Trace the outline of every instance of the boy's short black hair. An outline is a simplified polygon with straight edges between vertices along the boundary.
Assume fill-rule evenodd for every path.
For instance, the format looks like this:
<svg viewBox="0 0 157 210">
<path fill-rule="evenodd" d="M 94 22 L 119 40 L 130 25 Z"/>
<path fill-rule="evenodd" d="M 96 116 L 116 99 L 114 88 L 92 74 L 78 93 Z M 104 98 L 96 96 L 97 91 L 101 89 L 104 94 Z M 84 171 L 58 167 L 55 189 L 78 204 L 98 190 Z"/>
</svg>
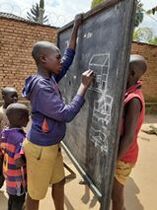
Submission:
<svg viewBox="0 0 157 210">
<path fill-rule="evenodd" d="M 1 91 L 1 92 L 3 96 L 9 94 L 7 93 L 13 92 L 17 93 L 17 90 L 13 87 L 4 87 L 6 88 L 2 88 Z"/>
<path fill-rule="evenodd" d="M 50 52 L 50 51 L 55 53 L 55 52 L 59 50 L 53 43 L 46 41 L 40 41 L 36 43 L 35 44 L 33 47 L 32 53 L 32 57 L 33 57 L 37 65 L 39 63 L 40 59 L 41 56 L 44 55 L 45 55 Z"/>
<path fill-rule="evenodd" d="M 20 125 L 20 122 L 23 122 L 23 118 L 24 118 L 29 115 L 29 111 L 26 105 L 19 103 L 15 103 L 11 104 L 7 107 L 6 112 L 6 114 L 10 124 L 14 124 L 18 125 L 16 124 Z"/>
<path fill-rule="evenodd" d="M 140 55 L 136 54 L 132 54 L 131 56 L 130 54 L 130 60 L 129 64 L 130 70 L 133 70 L 134 68 L 134 66 L 140 65 L 140 69 L 143 73 L 144 74 L 146 72 L 147 68 L 147 63 L 144 57 Z"/>
</svg>

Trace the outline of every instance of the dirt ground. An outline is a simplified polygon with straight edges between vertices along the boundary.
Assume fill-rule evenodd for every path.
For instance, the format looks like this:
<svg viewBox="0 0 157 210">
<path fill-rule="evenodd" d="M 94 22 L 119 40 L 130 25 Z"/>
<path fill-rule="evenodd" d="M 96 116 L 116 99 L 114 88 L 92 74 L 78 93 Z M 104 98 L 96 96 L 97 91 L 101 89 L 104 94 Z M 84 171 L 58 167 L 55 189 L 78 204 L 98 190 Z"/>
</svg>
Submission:
<svg viewBox="0 0 157 210">
<path fill-rule="evenodd" d="M 157 208 L 156 202 L 157 184 L 157 141 L 157 135 L 148 135 L 141 131 L 139 136 L 140 152 L 139 158 L 138 162 L 131 175 L 127 183 L 125 191 L 125 196 L 126 210 L 156 210 Z M 98 210 L 99 208 L 99 203 L 94 196 L 91 191 L 89 194 L 88 191 L 85 194 L 85 187 L 78 184 L 81 178 L 71 162 L 66 155 L 64 159 L 67 164 L 75 171 L 77 175 L 76 179 L 73 180 L 66 184 L 65 189 L 65 210 L 85 210 L 89 209 Z M 45 199 L 41 201 L 40 210 L 53 210 L 54 208 L 51 198 L 51 190 L 50 188 Z M 7 196 L 4 187 L 0 192 L 0 210 L 7 210 Z M 157 128 L 157 116 L 146 116 L 145 124 L 143 125 L 142 129 L 147 129 L 151 125 L 155 125 Z"/>
</svg>

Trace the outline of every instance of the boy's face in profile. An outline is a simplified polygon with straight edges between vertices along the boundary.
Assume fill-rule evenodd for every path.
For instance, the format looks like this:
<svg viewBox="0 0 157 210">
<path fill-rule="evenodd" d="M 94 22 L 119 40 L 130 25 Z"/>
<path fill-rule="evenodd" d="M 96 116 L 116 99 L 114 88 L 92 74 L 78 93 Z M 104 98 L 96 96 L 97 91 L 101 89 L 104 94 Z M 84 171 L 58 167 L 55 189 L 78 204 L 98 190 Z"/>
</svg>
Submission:
<svg viewBox="0 0 157 210">
<path fill-rule="evenodd" d="M 139 62 L 130 63 L 129 66 L 129 72 L 128 77 L 127 84 L 134 82 L 135 83 L 139 80 L 140 80 L 143 75 L 146 71 L 147 68 L 146 63 L 145 63 L 142 61 L 137 61 Z"/>
<path fill-rule="evenodd" d="M 50 72 L 56 75 L 60 74 L 61 70 L 62 70 L 61 55 L 59 50 L 56 50 L 56 52 L 52 51 L 48 51 L 50 52 L 46 55 L 45 60 L 46 61 L 45 64 L 45 68 Z"/>
<path fill-rule="evenodd" d="M 16 91 L 11 91 L 9 92 L 8 92 L 3 95 L 3 99 L 6 104 L 9 105 L 13 103 L 16 103 L 18 100 L 18 95 Z"/>
</svg>

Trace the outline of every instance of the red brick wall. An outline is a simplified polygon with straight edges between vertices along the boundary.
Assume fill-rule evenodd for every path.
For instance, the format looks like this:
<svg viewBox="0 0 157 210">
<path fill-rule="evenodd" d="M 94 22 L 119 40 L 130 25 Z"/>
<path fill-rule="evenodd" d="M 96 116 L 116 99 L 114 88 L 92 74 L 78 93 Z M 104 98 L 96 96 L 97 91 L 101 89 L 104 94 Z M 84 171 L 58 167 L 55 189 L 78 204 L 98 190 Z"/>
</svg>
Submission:
<svg viewBox="0 0 157 210">
<path fill-rule="evenodd" d="M 31 56 L 32 47 L 35 42 L 41 40 L 45 40 L 56 43 L 57 29 L 52 27 L 44 26 L 36 24 L 32 24 L 25 22 L 4 18 L 0 18 L 0 87 L 11 86 L 15 86 L 20 94 L 24 83 L 25 78 L 29 75 L 33 74 L 36 70 L 36 67 L 34 61 Z"/>
<path fill-rule="evenodd" d="M 147 59 L 148 65 L 148 70 L 144 76 L 143 77 L 143 89 L 145 97 L 146 102 L 157 102 L 157 46 L 153 45 L 151 45 L 139 43 L 134 42 L 132 46 L 132 53 L 134 53 L 142 55 Z"/>
</svg>

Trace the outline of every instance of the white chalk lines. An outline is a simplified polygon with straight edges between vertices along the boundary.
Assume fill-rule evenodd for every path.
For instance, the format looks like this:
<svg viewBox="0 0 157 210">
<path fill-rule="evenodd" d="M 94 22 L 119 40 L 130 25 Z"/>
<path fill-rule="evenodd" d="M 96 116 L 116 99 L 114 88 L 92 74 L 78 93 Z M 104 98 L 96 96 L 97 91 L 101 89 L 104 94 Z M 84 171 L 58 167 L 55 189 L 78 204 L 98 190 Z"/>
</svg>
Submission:
<svg viewBox="0 0 157 210">
<path fill-rule="evenodd" d="M 94 71 L 96 75 L 96 80 L 94 86 L 90 89 L 98 93 L 98 98 L 97 96 L 94 100 L 94 107 L 91 126 L 90 129 L 90 139 L 98 149 L 102 152 L 108 153 L 108 141 L 107 137 L 109 133 L 109 131 L 108 126 L 111 120 L 111 116 L 113 101 L 113 97 L 108 94 L 107 93 L 108 84 L 109 80 L 110 62 L 110 53 L 106 53 L 102 54 L 96 54 L 91 57 L 89 64 L 89 68 L 93 70 L 95 70 Z"/>
</svg>

